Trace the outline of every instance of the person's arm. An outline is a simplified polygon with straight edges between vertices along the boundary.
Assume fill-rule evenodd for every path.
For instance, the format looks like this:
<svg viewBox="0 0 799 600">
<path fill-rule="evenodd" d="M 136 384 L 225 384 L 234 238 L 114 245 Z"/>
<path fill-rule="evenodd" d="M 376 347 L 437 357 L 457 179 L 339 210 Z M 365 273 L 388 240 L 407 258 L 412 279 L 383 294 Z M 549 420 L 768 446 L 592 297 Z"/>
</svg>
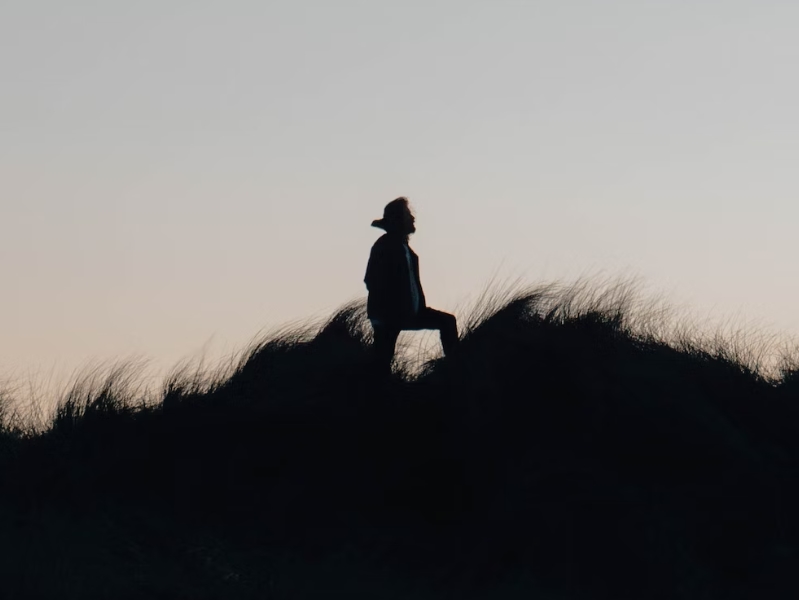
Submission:
<svg viewBox="0 0 799 600">
<path fill-rule="evenodd" d="M 373 292 L 384 287 L 386 266 L 385 253 L 378 243 L 375 243 L 371 250 L 364 281 L 369 292 Z"/>
</svg>

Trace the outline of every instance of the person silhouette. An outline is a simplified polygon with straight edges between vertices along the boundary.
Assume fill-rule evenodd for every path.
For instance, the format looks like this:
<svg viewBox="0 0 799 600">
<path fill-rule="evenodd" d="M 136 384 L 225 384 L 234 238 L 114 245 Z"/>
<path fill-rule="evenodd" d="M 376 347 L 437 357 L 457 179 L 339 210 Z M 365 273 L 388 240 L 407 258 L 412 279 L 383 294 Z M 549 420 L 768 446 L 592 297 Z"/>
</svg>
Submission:
<svg viewBox="0 0 799 600">
<path fill-rule="evenodd" d="M 430 329 L 439 331 L 444 354 L 450 356 L 455 353 L 459 342 L 456 319 L 454 315 L 427 307 L 419 275 L 418 255 L 408 246 L 408 237 L 416 231 L 415 218 L 405 197 L 400 197 L 385 205 L 382 219 L 374 220 L 371 225 L 386 231 L 372 246 L 364 280 L 368 291 L 367 314 L 374 331 L 374 358 L 377 370 L 384 375 L 390 374 L 397 339 L 401 330 L 415 330 Z"/>
</svg>

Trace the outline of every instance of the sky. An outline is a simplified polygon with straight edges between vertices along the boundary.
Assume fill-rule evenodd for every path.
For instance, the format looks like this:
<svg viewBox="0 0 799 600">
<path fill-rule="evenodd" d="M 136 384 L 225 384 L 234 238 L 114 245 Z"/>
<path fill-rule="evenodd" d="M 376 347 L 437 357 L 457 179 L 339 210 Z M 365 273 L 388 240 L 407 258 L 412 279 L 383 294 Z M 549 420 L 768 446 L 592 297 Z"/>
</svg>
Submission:
<svg viewBox="0 0 799 600">
<path fill-rule="evenodd" d="M 0 380 L 56 380 L 96 363 L 139 356 L 164 369 L 201 352 L 218 357 L 241 349 L 260 332 L 296 320 L 327 315 L 349 300 L 366 297 L 363 276 L 370 246 L 381 233 L 368 225 L 395 196 L 407 195 L 417 216 L 416 250 L 428 304 L 457 314 L 495 276 L 545 283 L 589 274 L 635 276 L 665 298 L 716 318 L 740 319 L 792 335 L 799 333 L 796 222 L 799 215 L 799 79 L 793 74 L 799 61 L 799 4 L 783 0 L 705 2 L 630 0 L 514 1 L 434 0 L 382 1 L 102 0 L 4 0 L 0 13 Z"/>
</svg>

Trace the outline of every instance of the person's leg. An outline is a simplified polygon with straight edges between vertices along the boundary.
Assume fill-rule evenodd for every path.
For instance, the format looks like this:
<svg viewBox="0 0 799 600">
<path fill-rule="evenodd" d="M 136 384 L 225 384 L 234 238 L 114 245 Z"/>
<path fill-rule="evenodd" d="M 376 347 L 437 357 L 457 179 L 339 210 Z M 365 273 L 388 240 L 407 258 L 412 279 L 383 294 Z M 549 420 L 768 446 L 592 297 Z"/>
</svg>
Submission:
<svg viewBox="0 0 799 600">
<path fill-rule="evenodd" d="M 398 328 L 381 325 L 373 325 L 374 338 L 373 347 L 375 366 L 377 371 L 384 375 L 390 375 L 391 371 L 391 364 L 395 350 L 395 345 L 400 332 Z"/>
<path fill-rule="evenodd" d="M 439 330 L 443 351 L 446 356 L 452 356 L 457 350 L 459 342 L 456 317 L 451 314 L 433 309 L 428 307 L 422 310 L 407 329 L 430 329 Z"/>
</svg>

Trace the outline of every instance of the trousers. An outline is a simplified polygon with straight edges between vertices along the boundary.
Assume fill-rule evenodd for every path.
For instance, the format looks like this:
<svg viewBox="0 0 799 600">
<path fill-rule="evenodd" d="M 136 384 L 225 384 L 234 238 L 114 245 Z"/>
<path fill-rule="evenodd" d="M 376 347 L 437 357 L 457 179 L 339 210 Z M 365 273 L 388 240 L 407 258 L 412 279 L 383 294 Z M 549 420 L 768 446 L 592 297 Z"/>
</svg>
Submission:
<svg viewBox="0 0 799 600">
<path fill-rule="evenodd" d="M 459 342 L 456 317 L 448 313 L 425 307 L 416 316 L 397 324 L 388 324 L 373 322 L 374 338 L 374 359 L 378 370 L 384 373 L 390 373 L 391 365 L 395 350 L 396 342 L 400 332 L 404 330 L 439 330 L 444 356 L 450 356 L 455 353 Z"/>
</svg>

